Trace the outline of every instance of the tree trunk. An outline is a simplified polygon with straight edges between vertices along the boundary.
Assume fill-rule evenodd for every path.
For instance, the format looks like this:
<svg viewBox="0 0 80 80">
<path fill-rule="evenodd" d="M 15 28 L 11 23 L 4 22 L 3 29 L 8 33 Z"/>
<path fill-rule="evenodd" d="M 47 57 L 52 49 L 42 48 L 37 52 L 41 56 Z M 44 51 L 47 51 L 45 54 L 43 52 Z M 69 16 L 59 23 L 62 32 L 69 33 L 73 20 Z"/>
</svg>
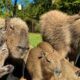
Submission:
<svg viewBox="0 0 80 80">
<path fill-rule="evenodd" d="M 13 16 L 16 16 L 17 5 L 17 1 L 19 0 L 15 0 L 14 5 L 13 12 Z"/>
</svg>

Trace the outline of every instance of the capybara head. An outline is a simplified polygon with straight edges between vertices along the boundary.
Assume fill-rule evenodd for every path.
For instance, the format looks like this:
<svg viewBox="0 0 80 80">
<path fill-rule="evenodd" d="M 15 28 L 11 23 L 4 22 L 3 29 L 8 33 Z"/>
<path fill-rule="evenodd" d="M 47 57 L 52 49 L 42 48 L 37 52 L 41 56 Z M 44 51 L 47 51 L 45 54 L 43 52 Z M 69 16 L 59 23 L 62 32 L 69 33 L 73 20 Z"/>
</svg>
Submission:
<svg viewBox="0 0 80 80">
<path fill-rule="evenodd" d="M 57 74 L 61 72 L 61 66 L 60 62 L 61 58 L 59 56 L 58 52 L 54 49 L 53 48 L 49 43 L 45 42 L 42 43 L 41 42 L 38 46 L 42 49 L 42 54 L 41 52 L 42 56 L 41 58 L 42 64 L 42 66 L 44 66 L 45 71 L 49 72 L 54 74 L 55 71 Z"/>
<path fill-rule="evenodd" d="M 5 24 L 6 22 L 6 36 L 7 44 L 10 52 L 12 56 L 12 57 L 19 58 L 25 53 L 27 52 L 29 48 L 28 41 L 28 27 L 24 21 L 19 18 L 12 18 L 10 19 L 6 19 Z"/>
</svg>

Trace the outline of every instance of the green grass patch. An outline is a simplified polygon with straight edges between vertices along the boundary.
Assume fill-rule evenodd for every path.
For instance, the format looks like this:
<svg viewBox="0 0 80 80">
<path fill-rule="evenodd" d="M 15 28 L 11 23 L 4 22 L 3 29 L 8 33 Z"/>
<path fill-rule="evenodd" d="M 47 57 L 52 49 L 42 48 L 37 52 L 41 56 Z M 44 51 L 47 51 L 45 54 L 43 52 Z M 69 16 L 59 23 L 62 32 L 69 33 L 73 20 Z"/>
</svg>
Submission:
<svg viewBox="0 0 80 80">
<path fill-rule="evenodd" d="M 39 44 L 42 40 L 42 38 L 40 34 L 38 33 L 29 33 L 29 41 L 30 45 L 32 45 L 34 47 L 38 46 L 36 45 Z"/>
</svg>

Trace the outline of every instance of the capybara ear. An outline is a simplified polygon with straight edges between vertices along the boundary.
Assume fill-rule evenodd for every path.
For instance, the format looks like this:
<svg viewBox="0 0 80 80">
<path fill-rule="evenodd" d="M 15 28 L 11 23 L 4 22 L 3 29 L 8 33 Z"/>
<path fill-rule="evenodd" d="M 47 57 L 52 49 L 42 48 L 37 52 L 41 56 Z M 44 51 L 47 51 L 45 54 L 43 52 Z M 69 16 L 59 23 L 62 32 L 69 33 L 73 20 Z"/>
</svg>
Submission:
<svg viewBox="0 0 80 80">
<path fill-rule="evenodd" d="M 53 53 L 53 47 L 47 42 L 42 42 L 37 45 L 39 47 L 44 51 L 51 53 Z"/>
<path fill-rule="evenodd" d="M 48 52 L 42 50 L 41 49 L 40 54 L 38 58 L 40 58 L 38 59 L 45 58 L 50 54 Z"/>
<path fill-rule="evenodd" d="M 9 26 L 10 18 L 6 18 L 5 21 L 5 29 L 7 29 L 10 25 Z"/>
<path fill-rule="evenodd" d="M 43 51 L 42 51 L 41 50 L 39 57 L 37 58 L 42 59 L 45 55 Z"/>
</svg>

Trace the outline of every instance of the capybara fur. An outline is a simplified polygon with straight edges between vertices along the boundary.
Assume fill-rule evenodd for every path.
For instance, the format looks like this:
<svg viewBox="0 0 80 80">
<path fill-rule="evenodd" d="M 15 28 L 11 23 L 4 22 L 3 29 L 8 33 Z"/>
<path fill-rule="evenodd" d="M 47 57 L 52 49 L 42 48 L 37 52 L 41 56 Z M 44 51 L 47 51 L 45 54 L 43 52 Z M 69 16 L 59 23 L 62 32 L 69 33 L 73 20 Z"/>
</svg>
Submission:
<svg viewBox="0 0 80 80">
<path fill-rule="evenodd" d="M 54 73 L 54 74 L 50 80 L 80 80 L 80 69 L 76 67 L 70 63 L 69 62 L 69 61 L 65 59 L 62 59 L 60 60 L 61 64 L 61 71 L 59 75 L 55 74 L 58 72 Z M 57 58 L 56 57 L 56 59 L 57 59 Z"/>
<path fill-rule="evenodd" d="M 80 56 L 79 54 L 80 50 L 80 19 L 77 20 L 72 24 L 68 27 L 70 27 L 71 37 L 72 38 L 71 41 L 71 49 L 72 49 L 70 54 L 68 54 L 68 56 L 70 60 L 71 61 L 75 61 L 75 65 L 77 61 L 76 58 Z M 77 55 L 78 55 L 78 56 L 77 57 Z"/>
<path fill-rule="evenodd" d="M 36 47 L 30 50 L 30 53 L 29 53 L 27 61 L 26 66 L 31 76 L 32 80 L 50 80 L 50 79 L 54 73 L 56 71 L 60 72 L 60 63 L 59 63 L 61 58 L 57 56 L 56 55 L 57 52 L 54 50 L 50 44 L 46 42 L 43 42 L 41 43 Z M 49 52 L 50 50 L 50 54 Z M 55 53 L 55 57 L 54 55 Z"/>
<path fill-rule="evenodd" d="M 26 54 L 27 54 L 27 52 L 29 49 L 28 34 L 28 27 L 26 23 L 21 19 L 16 17 L 12 18 L 5 19 L 4 24 L 5 22 L 5 29 L 4 27 L 5 33 L 5 39 L 7 46 L 8 51 L 9 49 L 9 54 L 7 60 L 6 58 L 5 65 L 6 65 L 10 64 L 14 66 L 15 68 L 13 72 L 13 76 L 14 75 L 18 77 L 21 77 L 22 76 L 22 72 L 23 64 L 24 63 L 22 59 L 22 56 Z M 7 77 L 8 76 L 4 77 L 3 76 L 2 80 L 4 79 L 5 80 Z"/>
<path fill-rule="evenodd" d="M 71 49 L 71 44 L 72 46 L 74 40 L 74 43 L 76 38 L 74 39 L 72 36 L 75 34 L 79 32 L 75 32 L 73 35 L 74 30 L 75 30 L 72 26 L 72 24 L 74 24 L 80 17 L 80 15 L 79 14 L 73 15 L 72 16 L 57 10 L 53 10 L 51 11 L 50 11 L 46 13 L 43 14 L 40 18 L 40 22 L 41 32 L 43 40 L 44 41 L 48 42 L 52 45 L 54 49 L 58 51 L 60 54 L 61 52 L 61 56 L 66 57 L 68 53 L 69 53 Z M 74 29 L 73 31 L 71 32 L 71 28 Z M 74 47 L 76 47 L 76 44 L 74 44 Z M 77 43 L 79 41 L 77 40 L 76 40 Z"/>
<path fill-rule="evenodd" d="M 41 32 L 43 40 L 44 41 L 49 42 L 53 47 L 55 49 L 60 52 L 58 53 L 61 53 L 61 56 L 65 57 L 69 51 L 70 50 L 70 46 L 69 48 L 71 41 L 71 35 L 69 34 L 71 34 L 69 30 L 69 26 L 67 24 L 67 18 L 69 18 L 69 16 L 68 15 L 58 11 L 52 11 L 48 12 L 42 15 L 40 21 Z"/>
<path fill-rule="evenodd" d="M 14 58 L 19 58 L 26 53 L 29 49 L 28 35 L 28 27 L 24 21 L 22 19 L 14 17 L 14 18 L 7 19 L 5 20 L 6 26 L 6 38 L 8 47 L 11 54 L 11 56 L 16 57 Z"/>
<path fill-rule="evenodd" d="M 55 73 L 55 79 L 53 80 L 68 80 L 66 79 L 71 80 L 80 80 L 80 69 L 76 67 L 70 63 L 68 63 L 70 62 L 65 59 L 63 59 L 59 62 L 61 62 L 61 66 L 62 70 L 60 74 L 60 75 L 57 76 Z"/>
</svg>

